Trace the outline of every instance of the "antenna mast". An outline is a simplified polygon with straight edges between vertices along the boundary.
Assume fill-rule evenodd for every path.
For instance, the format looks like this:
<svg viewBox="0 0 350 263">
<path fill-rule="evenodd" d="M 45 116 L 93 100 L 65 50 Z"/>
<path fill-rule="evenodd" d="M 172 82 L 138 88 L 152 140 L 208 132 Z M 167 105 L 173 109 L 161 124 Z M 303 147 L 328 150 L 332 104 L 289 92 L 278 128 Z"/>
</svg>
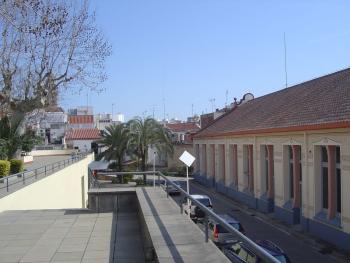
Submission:
<svg viewBox="0 0 350 263">
<path fill-rule="evenodd" d="M 287 89 L 288 85 L 288 81 L 287 66 L 287 52 L 286 39 L 286 35 L 284 31 L 284 62 L 285 66 L 284 64 L 285 68 L 285 86 Z"/>
<path fill-rule="evenodd" d="M 212 109 L 212 112 L 214 112 L 215 102 L 215 98 L 212 98 L 208 100 L 211 102 Z"/>
</svg>

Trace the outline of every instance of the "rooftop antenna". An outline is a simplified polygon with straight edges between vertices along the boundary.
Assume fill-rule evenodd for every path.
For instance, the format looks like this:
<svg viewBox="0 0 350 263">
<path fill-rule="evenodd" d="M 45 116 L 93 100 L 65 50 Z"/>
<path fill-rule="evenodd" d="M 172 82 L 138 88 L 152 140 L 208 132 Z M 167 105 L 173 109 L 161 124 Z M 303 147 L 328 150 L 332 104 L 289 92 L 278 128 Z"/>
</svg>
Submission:
<svg viewBox="0 0 350 263">
<path fill-rule="evenodd" d="M 165 67 L 163 64 L 161 77 L 162 89 L 162 94 L 163 110 L 163 120 L 166 120 L 166 114 L 165 97 L 166 80 L 166 76 Z"/>
<path fill-rule="evenodd" d="M 193 102 L 191 106 L 192 110 L 192 115 L 191 115 L 193 118 L 194 114 L 194 107 Z"/>
<path fill-rule="evenodd" d="M 166 118 L 166 114 L 165 105 L 165 100 L 163 95 L 163 117 L 164 121 Z"/>
<path fill-rule="evenodd" d="M 226 95 L 225 102 L 225 109 L 227 107 L 228 99 L 228 90 L 226 90 L 225 97 Z"/>
<path fill-rule="evenodd" d="M 287 52 L 286 39 L 286 35 L 284 31 L 284 62 L 285 66 L 284 64 L 285 68 L 285 86 L 287 89 L 288 85 L 288 81 L 287 68 Z"/>
<path fill-rule="evenodd" d="M 215 98 L 212 98 L 208 100 L 211 102 L 212 109 L 212 112 L 214 112 L 215 102 Z"/>
</svg>

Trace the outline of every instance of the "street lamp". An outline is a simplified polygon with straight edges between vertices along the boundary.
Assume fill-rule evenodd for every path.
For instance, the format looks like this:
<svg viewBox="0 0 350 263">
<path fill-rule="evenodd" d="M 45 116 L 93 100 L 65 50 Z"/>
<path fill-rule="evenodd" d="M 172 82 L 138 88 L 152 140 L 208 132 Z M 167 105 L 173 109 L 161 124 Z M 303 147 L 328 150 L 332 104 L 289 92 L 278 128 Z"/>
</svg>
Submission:
<svg viewBox="0 0 350 263">
<path fill-rule="evenodd" d="M 155 164 L 156 152 L 154 149 L 153 156 L 153 185 L 155 188 Z"/>
</svg>

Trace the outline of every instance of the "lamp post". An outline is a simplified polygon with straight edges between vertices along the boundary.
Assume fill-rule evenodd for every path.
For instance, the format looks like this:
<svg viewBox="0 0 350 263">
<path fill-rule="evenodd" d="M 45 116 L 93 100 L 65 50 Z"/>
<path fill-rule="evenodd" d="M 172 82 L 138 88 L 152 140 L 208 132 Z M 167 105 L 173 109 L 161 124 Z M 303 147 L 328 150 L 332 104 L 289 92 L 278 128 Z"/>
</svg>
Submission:
<svg viewBox="0 0 350 263">
<path fill-rule="evenodd" d="M 153 158 L 153 185 L 155 188 L 155 164 L 156 152 L 154 149 L 153 155 L 154 153 Z"/>
<path fill-rule="evenodd" d="M 189 196 L 190 192 L 189 187 L 189 182 L 188 167 L 190 167 L 193 163 L 195 161 L 195 157 L 191 155 L 191 154 L 186 151 L 184 151 L 182 155 L 181 155 L 179 159 L 186 165 L 186 169 L 187 187 L 187 193 Z M 188 215 L 190 216 L 189 200 L 187 197 L 187 201 Z"/>
</svg>

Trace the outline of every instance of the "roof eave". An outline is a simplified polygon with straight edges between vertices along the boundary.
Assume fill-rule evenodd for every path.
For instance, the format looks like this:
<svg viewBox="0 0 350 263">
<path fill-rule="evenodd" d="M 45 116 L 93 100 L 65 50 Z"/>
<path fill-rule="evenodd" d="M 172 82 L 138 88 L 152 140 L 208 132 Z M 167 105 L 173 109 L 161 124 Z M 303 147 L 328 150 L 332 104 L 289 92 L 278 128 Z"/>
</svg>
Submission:
<svg viewBox="0 0 350 263">
<path fill-rule="evenodd" d="M 316 130 L 332 129 L 341 128 L 350 128 L 350 121 L 340 121 L 342 122 L 337 122 L 317 124 L 304 125 L 284 127 L 272 128 L 261 129 L 249 130 L 238 131 L 221 133 L 217 132 L 209 134 L 198 134 L 193 137 L 193 139 L 194 139 L 217 138 L 229 136 L 245 135 L 262 134 L 274 133 L 287 132 L 292 132 Z"/>
</svg>

